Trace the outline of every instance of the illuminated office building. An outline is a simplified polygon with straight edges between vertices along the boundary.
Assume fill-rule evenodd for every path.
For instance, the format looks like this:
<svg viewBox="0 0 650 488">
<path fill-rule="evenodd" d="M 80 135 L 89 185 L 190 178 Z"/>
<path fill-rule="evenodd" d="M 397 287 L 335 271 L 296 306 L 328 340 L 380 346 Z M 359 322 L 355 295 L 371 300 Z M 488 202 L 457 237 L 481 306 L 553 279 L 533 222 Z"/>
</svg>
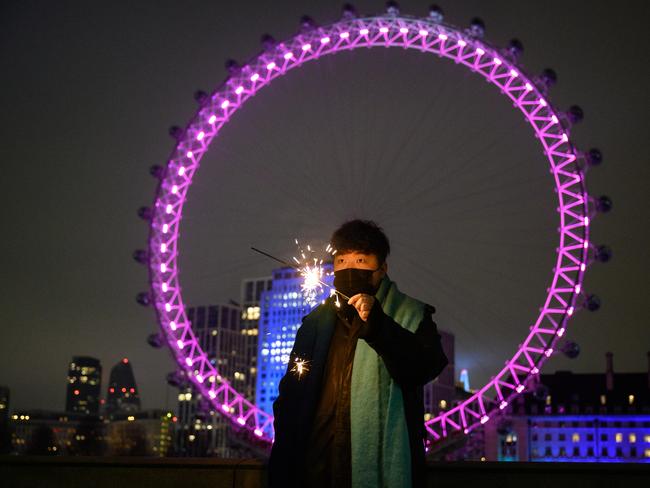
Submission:
<svg viewBox="0 0 650 488">
<path fill-rule="evenodd" d="M 210 362 L 217 368 L 219 375 L 217 379 L 224 378 L 239 391 L 245 391 L 249 375 L 250 353 L 250 340 L 258 338 L 256 334 L 244 333 L 250 329 L 242 327 L 242 308 L 234 305 L 208 305 L 188 308 L 187 314 L 198 341 Z M 175 450 L 181 456 L 213 456 L 228 458 L 240 456 L 242 451 L 232 445 L 230 421 L 213 409 L 210 402 L 190 386 L 180 389 L 178 399 L 178 425 Z"/>
<path fill-rule="evenodd" d="M 69 365 L 69 369 L 67 379 L 66 404 L 65 410 L 70 413 L 95 414 L 99 413 L 99 407 L 101 387 L 101 380 L 102 368 L 99 360 L 95 358 L 82 356 L 75 356 Z"/>
<path fill-rule="evenodd" d="M 268 277 L 245 279 L 242 282 L 240 303 L 242 308 L 241 313 L 241 331 L 245 338 L 246 342 L 247 373 L 244 380 L 243 388 L 239 391 L 251 402 L 255 402 L 255 393 L 258 363 L 257 362 L 259 330 L 259 324 L 261 313 L 260 305 L 262 293 L 271 289 L 272 283 L 272 277 Z"/>
<path fill-rule="evenodd" d="M 107 398 L 105 408 L 106 414 L 110 417 L 117 414 L 128 413 L 133 413 L 140 410 L 140 402 L 139 393 L 134 376 L 131 364 L 128 358 L 124 358 L 111 369 L 107 393 Z"/>
<path fill-rule="evenodd" d="M 247 336 L 243 334 L 240 326 L 241 308 L 234 305 L 193 306 L 187 310 L 187 316 L 192 325 L 192 329 L 208 359 L 216 368 L 219 374 L 228 379 L 235 389 L 239 390 L 244 383 L 247 375 L 248 358 L 246 354 Z"/>
<path fill-rule="evenodd" d="M 270 290 L 265 291 L 261 294 L 258 351 L 258 369 L 256 393 L 256 403 L 258 407 L 267 412 L 272 414 L 272 405 L 278 393 L 279 382 L 286 371 L 290 353 L 294 343 L 297 330 L 301 324 L 303 317 L 313 309 L 304 299 L 300 289 L 304 280 L 297 271 L 289 267 L 274 269 L 272 276 L 272 285 Z M 333 281 L 332 273 L 333 268 L 331 263 L 325 263 L 324 268 L 326 275 L 323 280 L 331 285 Z M 319 299 L 324 300 L 329 296 L 330 290 L 326 287 Z M 270 435 L 270 426 L 266 430 Z"/>
</svg>

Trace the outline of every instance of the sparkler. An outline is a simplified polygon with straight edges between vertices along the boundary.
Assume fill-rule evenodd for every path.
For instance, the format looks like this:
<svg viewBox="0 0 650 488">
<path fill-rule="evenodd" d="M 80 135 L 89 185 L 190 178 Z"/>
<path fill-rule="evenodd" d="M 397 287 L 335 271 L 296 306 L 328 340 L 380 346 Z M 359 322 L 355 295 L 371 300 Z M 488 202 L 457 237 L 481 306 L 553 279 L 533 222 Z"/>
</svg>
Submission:
<svg viewBox="0 0 650 488">
<path fill-rule="evenodd" d="M 312 249 L 310 245 L 306 245 L 306 250 L 300 246 L 299 240 L 295 238 L 295 242 L 298 247 L 300 259 L 294 256 L 293 259 L 296 264 L 290 263 L 252 246 L 251 249 L 280 263 L 297 270 L 304 279 L 301 285 L 301 289 L 304 299 L 313 306 L 317 303 L 317 299 L 323 291 L 323 287 L 328 287 L 331 291 L 331 295 L 336 295 L 335 306 L 340 307 L 339 296 L 347 301 L 350 300 L 348 296 L 338 291 L 331 285 L 323 281 L 322 277 L 326 274 L 323 269 L 323 259 L 312 256 L 317 253 Z M 325 249 L 327 253 L 334 255 L 336 252 L 329 243 Z"/>
<path fill-rule="evenodd" d="M 299 239 L 295 239 L 295 243 L 298 247 L 300 259 L 294 256 L 293 260 L 297 263 L 300 274 L 304 279 L 301 285 L 301 289 L 303 296 L 308 303 L 313 306 L 317 303 L 318 297 L 322 294 L 324 286 L 328 286 L 322 279 L 324 274 L 323 265 L 323 259 L 318 257 L 314 257 L 315 252 L 308 243 L 306 250 L 302 248 L 298 240 Z M 325 252 L 330 252 L 332 246 L 328 245 Z"/>
<path fill-rule="evenodd" d="M 309 371 L 309 365 L 310 361 L 296 357 L 294 360 L 294 365 L 290 371 L 296 373 L 299 379 L 300 379 L 303 374 Z"/>
</svg>

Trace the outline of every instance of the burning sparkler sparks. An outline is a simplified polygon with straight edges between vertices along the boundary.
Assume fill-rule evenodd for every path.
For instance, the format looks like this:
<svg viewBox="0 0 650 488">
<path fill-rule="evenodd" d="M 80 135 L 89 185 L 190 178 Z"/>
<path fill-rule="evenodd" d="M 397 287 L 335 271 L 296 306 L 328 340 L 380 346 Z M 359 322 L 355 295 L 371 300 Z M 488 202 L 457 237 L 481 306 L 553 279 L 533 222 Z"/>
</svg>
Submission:
<svg viewBox="0 0 650 488">
<path fill-rule="evenodd" d="M 295 373 L 298 377 L 300 379 L 303 374 L 309 372 L 309 365 L 310 361 L 296 357 L 294 360 L 294 365 L 290 371 Z"/>
<path fill-rule="evenodd" d="M 302 247 L 296 238 L 295 243 L 298 247 L 300 259 L 294 256 L 293 260 L 297 263 L 300 274 L 304 280 L 301 284 L 301 291 L 306 302 L 313 306 L 318 302 L 324 291 L 324 286 L 330 286 L 322 280 L 327 273 L 326 273 L 323 267 L 323 258 L 308 244 L 306 249 Z M 329 243 L 324 251 L 330 254 L 332 249 Z"/>
<path fill-rule="evenodd" d="M 330 295 L 336 295 L 335 304 L 338 308 L 341 306 L 339 296 L 347 301 L 350 298 L 339 292 L 331 285 L 324 281 L 324 277 L 333 274 L 325 271 L 323 264 L 324 259 L 321 257 L 322 253 L 315 250 L 308 244 L 304 249 L 300 244 L 297 238 L 294 243 L 298 246 L 298 257 L 294 256 L 293 260 L 296 264 L 289 263 L 270 254 L 253 247 L 251 249 L 272 259 L 297 270 L 304 280 L 301 284 L 301 290 L 305 301 L 311 306 L 316 305 L 324 292 L 324 286 L 330 289 Z M 325 248 L 325 253 L 333 256 L 337 252 L 329 243 Z"/>
</svg>

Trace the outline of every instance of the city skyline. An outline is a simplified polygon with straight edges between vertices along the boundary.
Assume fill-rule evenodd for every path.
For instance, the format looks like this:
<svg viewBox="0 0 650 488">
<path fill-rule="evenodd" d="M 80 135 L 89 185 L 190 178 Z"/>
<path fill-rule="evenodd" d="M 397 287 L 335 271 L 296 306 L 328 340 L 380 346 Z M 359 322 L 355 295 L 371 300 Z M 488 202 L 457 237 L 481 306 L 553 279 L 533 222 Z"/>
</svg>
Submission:
<svg viewBox="0 0 650 488">
<path fill-rule="evenodd" d="M 233 424 L 188 382 L 174 387 L 178 394 L 177 408 L 141 410 L 137 382 L 129 358 L 123 358 L 110 369 L 110 381 L 103 387 L 108 393 L 106 402 L 100 401 L 98 393 L 103 386 L 96 380 L 103 367 L 96 357 L 76 356 L 71 359 L 66 385 L 68 404 L 65 412 L 7 408 L 8 392 L 0 387 L 0 406 L 6 422 L 10 419 L 13 454 L 210 457 L 229 458 L 264 456 L 263 451 L 238 436 L 238 426 Z M 519 396 L 481 432 L 471 436 L 464 447 L 436 449 L 429 438 L 427 444 L 431 459 L 557 462 L 645 462 L 650 456 L 650 422 L 647 414 L 650 389 L 650 354 L 646 353 L 647 371 L 632 373 L 617 373 L 614 369 L 614 354 L 607 353 L 605 370 L 585 374 L 562 371 L 536 376 L 523 395 Z M 240 392 L 243 385 L 256 385 L 254 399 L 262 409 L 274 399 L 274 385 L 286 368 L 286 345 L 309 306 L 300 289 L 301 277 L 293 268 L 274 268 L 271 276 L 241 280 L 241 304 L 206 304 L 189 308 L 188 316 L 206 356 Z M 425 421 L 440 411 L 450 409 L 469 395 L 462 381 L 455 381 L 454 368 L 424 387 Z M 450 366 L 455 363 L 453 336 L 441 330 Z"/>
<path fill-rule="evenodd" d="M 291 306 L 295 301 L 293 295 L 299 288 L 300 278 L 292 273 L 286 276 L 286 271 L 292 272 L 292 268 L 280 267 L 272 270 L 268 277 L 248 278 L 241 279 L 241 292 L 240 301 L 236 304 L 232 303 L 228 303 L 224 300 L 220 300 L 208 305 L 199 306 L 195 305 L 189 307 L 189 317 L 193 324 L 195 320 L 194 315 L 197 309 L 202 309 L 202 315 L 196 319 L 199 321 L 199 330 L 196 331 L 197 335 L 203 333 L 201 343 L 207 343 L 208 337 L 204 337 L 206 332 L 207 306 L 210 310 L 222 307 L 229 309 L 236 309 L 243 313 L 242 317 L 236 321 L 241 325 L 243 329 L 251 327 L 268 329 L 268 325 L 261 325 L 269 322 L 268 319 L 264 322 L 260 322 L 260 310 L 253 311 L 256 317 L 248 320 L 247 304 L 253 303 L 258 309 L 264 295 L 267 295 L 268 304 L 261 306 L 269 311 L 278 305 L 271 305 L 271 301 L 274 303 L 284 300 L 281 296 L 272 300 L 271 297 L 277 297 L 272 292 L 280 290 L 294 290 L 294 293 L 288 293 L 292 296 L 284 299 Z M 116 380 L 112 380 L 116 373 L 116 369 L 127 366 L 132 379 L 126 378 L 127 383 L 133 381 L 133 386 L 130 393 L 135 394 L 135 384 L 137 383 L 134 378 L 131 362 L 128 358 L 124 357 L 118 361 L 112 368 L 104 368 L 102 360 L 89 355 L 75 355 L 68 364 L 69 368 L 67 380 L 63 379 L 61 383 L 66 385 L 65 403 L 67 407 L 61 409 L 42 407 L 24 406 L 18 407 L 12 406 L 12 411 L 41 410 L 55 412 L 76 412 L 76 398 L 72 395 L 79 395 L 77 387 L 71 379 L 74 370 L 80 370 L 74 373 L 78 382 L 78 375 L 87 374 L 80 368 L 91 366 L 99 370 L 99 377 L 101 377 L 99 388 L 99 396 L 95 398 L 96 404 L 96 409 L 86 412 L 95 414 L 107 412 L 108 414 L 107 403 L 112 394 L 111 390 Z M 168 404 L 145 408 L 140 406 L 141 399 L 138 392 L 136 396 L 137 407 L 132 411 L 149 410 L 158 408 L 172 410 L 177 402 L 175 400 L 179 388 L 171 385 L 163 378 L 167 388 L 172 390 Z M 602 371 L 606 370 L 616 373 L 621 372 L 614 369 L 613 354 L 606 351 L 604 355 L 606 364 Z M 648 375 L 648 381 L 650 386 L 650 351 L 648 351 L 645 356 L 646 369 L 639 369 L 628 372 L 630 373 L 644 373 Z M 266 365 L 261 366 L 259 355 L 264 353 L 263 349 L 266 347 L 260 343 L 255 346 L 257 357 L 255 364 L 255 368 L 258 372 L 260 367 L 266 367 Z M 257 287 L 257 293 L 255 298 L 248 298 L 247 294 L 252 292 L 245 286 L 250 283 L 254 284 L 257 283 L 264 284 L 263 288 Z M 265 400 L 259 407 L 266 406 L 271 410 L 269 401 L 272 402 L 273 398 L 266 402 L 266 398 L 271 394 L 264 394 Z M 463 382 L 460 376 L 453 378 L 455 385 L 461 385 Z M 261 382 L 256 378 L 252 383 L 261 386 L 265 386 L 267 381 Z M 277 281 L 277 289 L 272 287 L 266 289 L 267 283 L 273 283 Z M 446 339 L 453 341 L 453 336 L 448 338 L 449 334 L 444 331 L 440 331 Z M 274 359 L 280 360 L 281 353 L 278 348 L 278 352 L 273 354 Z M 292 313 L 298 313 L 302 310 L 301 306 L 296 306 Z M 162 349 L 157 348 L 153 349 L 164 353 L 168 352 L 163 345 Z M 559 369 L 555 372 L 574 372 L 570 369 Z M 7 384 L 0 384 L 1 387 L 6 387 L 11 391 L 11 385 Z M 601 370 L 598 370 L 586 372 L 593 374 L 599 374 Z M 296 297 L 301 304 L 304 300 L 304 297 L 300 296 Z M 176 365 L 168 373 L 176 371 L 180 366 Z M 474 383 L 469 391 L 474 391 L 478 385 Z M 256 398 L 260 396 L 259 391 L 254 387 Z M 450 342 L 446 347 L 453 351 L 453 346 Z M 247 391 L 244 387 L 238 390 L 243 394 Z M 465 374 L 471 378 L 471 372 L 465 370 Z M 220 365 L 221 359 L 215 356 L 215 364 L 218 360 Z M 287 365 L 283 362 L 282 374 Z M 97 377 L 97 373 L 92 372 L 88 374 Z M 232 368 L 232 366 L 226 368 L 229 372 Z M 278 379 L 277 372 L 273 378 Z M 127 411 L 119 410 L 122 414 Z M 267 358 L 263 363 L 269 362 Z M 278 325 L 273 322 L 274 327 Z M 231 384 L 234 384 L 230 377 Z M 305 301 L 304 306 L 308 306 Z"/>
</svg>

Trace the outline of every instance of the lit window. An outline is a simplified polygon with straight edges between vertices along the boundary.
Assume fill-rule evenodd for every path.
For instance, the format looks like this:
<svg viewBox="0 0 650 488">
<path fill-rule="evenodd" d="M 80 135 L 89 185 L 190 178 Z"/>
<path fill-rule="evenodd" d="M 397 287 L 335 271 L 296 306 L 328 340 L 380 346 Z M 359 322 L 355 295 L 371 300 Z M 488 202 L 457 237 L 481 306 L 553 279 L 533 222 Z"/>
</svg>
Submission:
<svg viewBox="0 0 650 488">
<path fill-rule="evenodd" d="M 618 443 L 622 442 L 622 437 L 623 439 L 622 433 L 616 433 L 615 435 L 615 439 L 616 443 Z"/>
<path fill-rule="evenodd" d="M 551 403 L 551 397 L 552 396 L 548 395 L 546 397 L 546 405 L 550 405 Z"/>
<path fill-rule="evenodd" d="M 606 396 L 604 395 L 600 395 L 600 399 L 601 405 L 605 405 L 606 403 Z"/>
<path fill-rule="evenodd" d="M 634 433 L 630 433 L 628 438 L 630 443 L 635 443 L 636 441 L 636 434 Z"/>
<path fill-rule="evenodd" d="M 573 433 L 572 437 L 572 441 L 575 442 L 580 442 L 580 434 L 578 433 Z"/>
<path fill-rule="evenodd" d="M 628 395 L 628 401 L 630 405 L 632 405 L 634 401 L 634 395 Z"/>
</svg>

